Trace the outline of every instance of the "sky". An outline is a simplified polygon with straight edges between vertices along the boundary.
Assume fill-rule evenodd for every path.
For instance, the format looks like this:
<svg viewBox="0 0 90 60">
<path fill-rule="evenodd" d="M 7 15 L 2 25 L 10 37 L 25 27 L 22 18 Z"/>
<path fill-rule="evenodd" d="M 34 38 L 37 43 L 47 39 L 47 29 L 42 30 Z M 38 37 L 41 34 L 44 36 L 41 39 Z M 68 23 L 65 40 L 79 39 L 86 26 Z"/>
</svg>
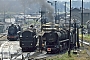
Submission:
<svg viewBox="0 0 90 60">
<path fill-rule="evenodd" d="M 71 1 L 69 0 L 47 0 L 50 1 Z M 83 0 L 71 0 L 72 1 L 81 1 Z M 90 3 L 90 0 L 84 0 L 83 1 L 88 2 L 89 1 Z"/>
</svg>

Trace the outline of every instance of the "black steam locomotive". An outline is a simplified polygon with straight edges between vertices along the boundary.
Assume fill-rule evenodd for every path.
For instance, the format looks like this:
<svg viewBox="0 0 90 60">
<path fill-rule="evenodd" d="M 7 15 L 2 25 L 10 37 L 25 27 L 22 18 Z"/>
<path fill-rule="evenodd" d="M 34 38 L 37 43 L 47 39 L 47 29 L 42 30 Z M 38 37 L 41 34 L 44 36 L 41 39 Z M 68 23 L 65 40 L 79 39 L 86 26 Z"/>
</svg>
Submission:
<svg viewBox="0 0 90 60">
<path fill-rule="evenodd" d="M 8 27 L 8 32 L 7 39 L 10 41 L 15 41 L 19 38 L 18 31 L 17 27 L 13 24 L 12 25 Z"/>
<path fill-rule="evenodd" d="M 22 52 L 34 52 L 32 51 L 36 50 L 37 38 L 36 34 L 36 30 L 34 29 L 33 31 L 27 30 L 23 32 L 22 31 L 22 36 L 20 38 L 20 47 L 22 48 Z"/>
<path fill-rule="evenodd" d="M 53 30 L 50 32 L 44 33 L 43 37 L 42 35 L 42 40 L 45 41 L 46 41 L 45 49 L 47 52 L 48 53 L 56 53 L 61 52 L 68 49 L 69 45 L 69 30 L 67 29 L 61 29 L 58 31 Z M 74 43 L 76 42 L 71 41 Z M 73 45 L 72 47 L 74 47 Z"/>
</svg>

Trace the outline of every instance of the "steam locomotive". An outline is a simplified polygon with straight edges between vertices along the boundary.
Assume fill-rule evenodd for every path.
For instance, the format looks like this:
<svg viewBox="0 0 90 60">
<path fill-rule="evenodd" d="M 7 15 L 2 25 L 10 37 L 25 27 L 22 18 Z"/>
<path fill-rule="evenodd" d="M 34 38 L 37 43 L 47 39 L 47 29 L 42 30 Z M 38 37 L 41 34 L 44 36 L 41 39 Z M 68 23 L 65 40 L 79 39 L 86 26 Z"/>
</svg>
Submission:
<svg viewBox="0 0 90 60">
<path fill-rule="evenodd" d="M 17 41 L 17 40 L 19 37 L 19 35 L 17 27 L 13 24 L 12 23 L 10 27 L 9 25 L 8 32 L 7 39 L 10 41 Z"/>
<path fill-rule="evenodd" d="M 59 30 L 61 31 L 56 32 L 58 31 L 52 31 L 48 33 L 44 33 L 44 36 L 43 34 L 42 38 L 45 42 L 46 39 L 46 46 L 45 51 L 46 49 L 47 53 L 57 53 L 63 50 L 63 49 L 67 49 L 69 44 L 68 45 L 69 39 L 69 37 L 67 36 L 69 36 L 67 31 L 65 30 Z"/>
<path fill-rule="evenodd" d="M 48 53 L 57 53 L 61 52 L 65 50 L 68 50 L 69 47 L 69 34 L 73 34 L 71 35 L 70 35 L 72 38 L 70 43 L 73 45 L 69 48 L 73 49 L 74 47 L 75 41 L 72 39 L 76 36 L 74 34 L 75 32 L 73 28 L 72 27 L 72 31 L 71 29 L 69 33 L 69 29 L 63 28 L 57 28 L 59 29 L 55 28 L 51 28 L 47 27 L 47 24 L 45 28 L 43 28 L 45 32 L 42 36 L 42 41 L 44 41 L 45 45 L 45 49 L 47 52 Z"/>
<path fill-rule="evenodd" d="M 32 30 L 27 30 L 23 31 L 20 37 L 20 47 L 22 48 L 22 52 L 34 52 L 32 51 L 36 50 L 37 38 L 36 34 L 36 30 L 34 29 Z"/>
</svg>

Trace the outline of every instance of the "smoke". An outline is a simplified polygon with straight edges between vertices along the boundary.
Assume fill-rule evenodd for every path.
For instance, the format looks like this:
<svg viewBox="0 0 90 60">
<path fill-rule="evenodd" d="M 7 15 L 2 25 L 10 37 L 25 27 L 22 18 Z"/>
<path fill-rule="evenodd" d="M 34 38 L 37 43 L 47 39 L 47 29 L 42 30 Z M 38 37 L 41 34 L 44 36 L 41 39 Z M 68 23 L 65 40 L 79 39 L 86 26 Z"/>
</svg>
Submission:
<svg viewBox="0 0 90 60">
<path fill-rule="evenodd" d="M 2 13 L 4 12 L 9 14 L 7 15 L 11 14 L 16 13 L 20 13 L 24 11 L 22 11 L 23 9 L 19 0 L 0 0 L 0 13 L 4 14 Z M 12 12 L 13 12 L 14 13 L 12 13 Z M 2 17 L 1 16 L 1 18 L 2 18 Z"/>
<path fill-rule="evenodd" d="M 49 2 L 48 4 L 46 0 L 21 0 L 22 3 L 24 7 L 27 6 L 29 6 L 31 10 L 32 9 L 33 11 L 33 7 L 30 7 L 31 6 L 35 4 L 36 4 L 41 8 L 39 10 L 46 12 L 46 17 L 47 17 L 49 22 L 53 22 L 54 18 L 54 9 L 50 4 Z M 36 6 L 35 8 L 37 8 Z"/>
</svg>

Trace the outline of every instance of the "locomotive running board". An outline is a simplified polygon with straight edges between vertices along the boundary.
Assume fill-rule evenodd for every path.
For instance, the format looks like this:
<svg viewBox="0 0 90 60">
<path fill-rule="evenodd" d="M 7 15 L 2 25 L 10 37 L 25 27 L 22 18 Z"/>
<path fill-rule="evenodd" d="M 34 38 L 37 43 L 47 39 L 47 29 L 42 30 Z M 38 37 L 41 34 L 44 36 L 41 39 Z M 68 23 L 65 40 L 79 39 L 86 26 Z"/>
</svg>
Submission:
<svg viewBox="0 0 90 60">
<path fill-rule="evenodd" d="M 62 42 L 69 41 L 69 39 L 65 39 L 67 40 L 60 41 L 58 42 Z"/>
</svg>

